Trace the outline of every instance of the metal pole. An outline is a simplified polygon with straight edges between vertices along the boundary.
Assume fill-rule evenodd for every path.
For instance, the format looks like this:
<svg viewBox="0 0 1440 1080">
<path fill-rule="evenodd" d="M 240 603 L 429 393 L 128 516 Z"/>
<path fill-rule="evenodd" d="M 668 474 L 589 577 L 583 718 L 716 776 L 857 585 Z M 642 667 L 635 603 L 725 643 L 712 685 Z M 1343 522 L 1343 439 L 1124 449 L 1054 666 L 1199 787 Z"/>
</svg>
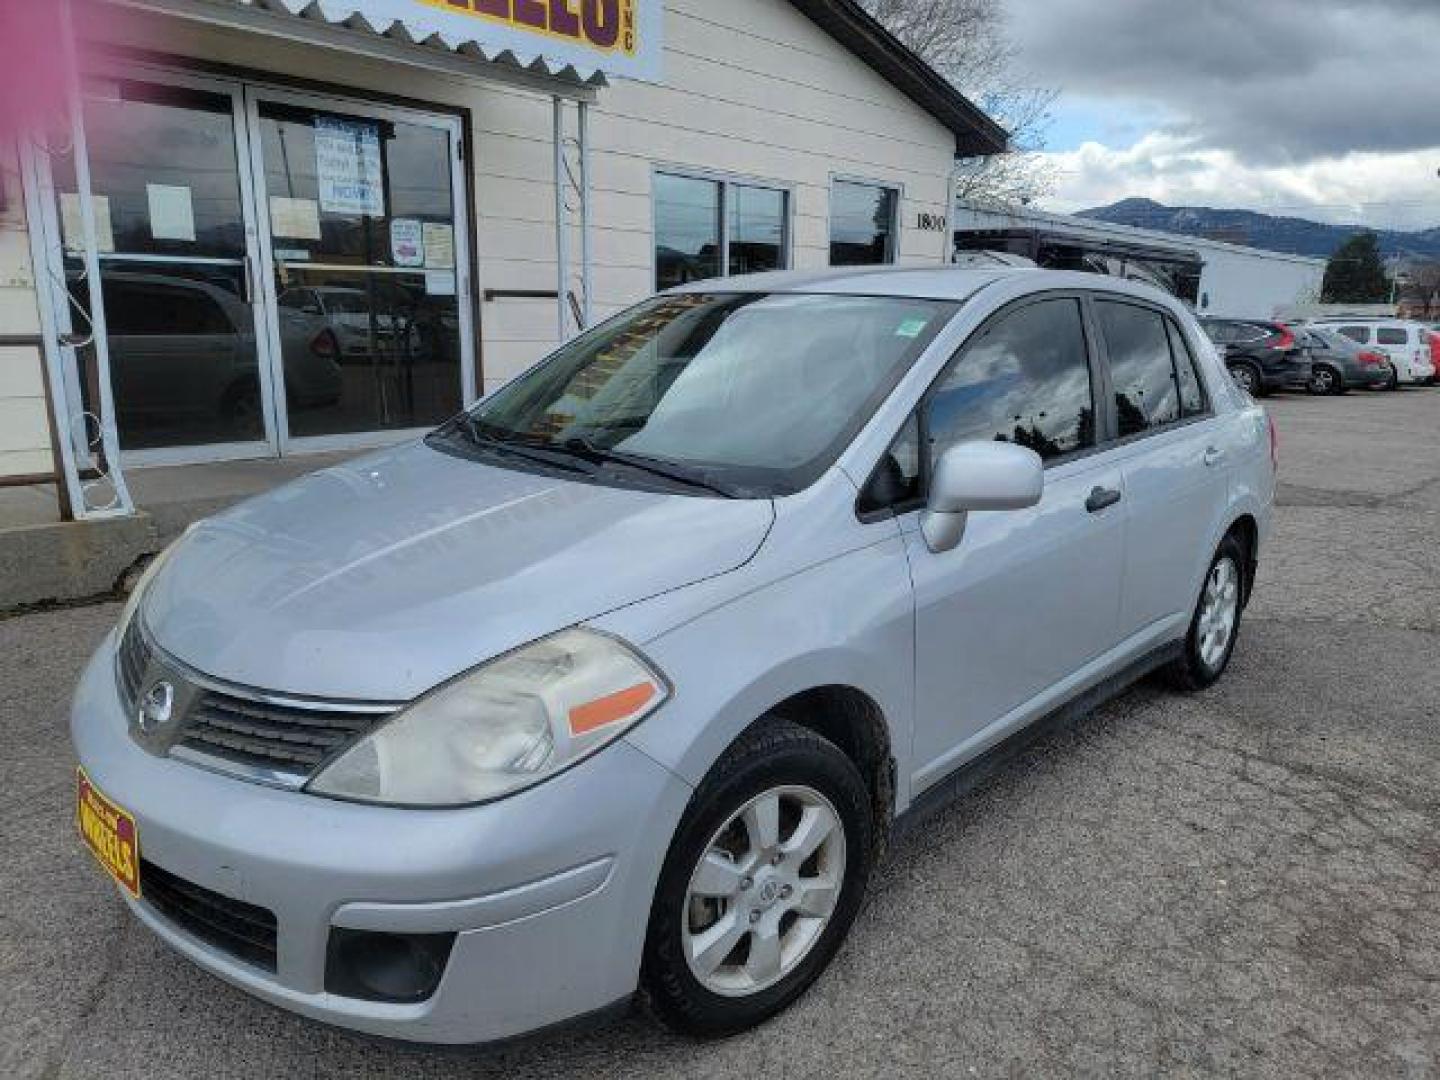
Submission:
<svg viewBox="0 0 1440 1080">
<path fill-rule="evenodd" d="M 591 220 L 591 169 L 589 127 L 589 104 L 581 100 L 578 104 L 581 188 L 580 193 L 581 237 L 582 308 L 584 328 L 588 328 L 592 322 L 592 257 Z"/>
<path fill-rule="evenodd" d="M 61 49 L 67 77 L 67 89 L 73 138 L 73 160 L 83 228 L 85 273 L 89 286 L 89 312 L 98 380 L 98 416 L 101 451 L 114 496 L 112 505 L 103 509 L 119 514 L 128 514 L 134 510 L 121 467 L 112 387 L 107 334 L 87 145 L 83 114 L 83 103 L 70 0 L 60 0 L 58 11 L 61 24 Z M 82 509 L 82 514 L 89 510 L 88 503 Z"/>
<path fill-rule="evenodd" d="M 569 228 L 566 192 L 567 179 L 564 151 L 564 101 L 556 95 L 553 99 L 553 134 L 555 201 L 557 240 L 557 309 L 559 342 L 563 343 L 569 338 L 569 317 L 567 313 L 567 298 L 569 283 Z"/>
</svg>

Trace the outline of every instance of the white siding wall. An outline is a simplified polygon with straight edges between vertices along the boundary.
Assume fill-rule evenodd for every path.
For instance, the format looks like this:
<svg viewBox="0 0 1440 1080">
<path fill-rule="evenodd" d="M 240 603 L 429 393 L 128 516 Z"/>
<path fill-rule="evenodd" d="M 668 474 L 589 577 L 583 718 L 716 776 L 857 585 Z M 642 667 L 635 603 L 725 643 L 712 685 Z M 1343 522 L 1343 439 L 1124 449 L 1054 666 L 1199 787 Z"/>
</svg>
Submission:
<svg viewBox="0 0 1440 1080">
<path fill-rule="evenodd" d="M 45 399 L 40 350 L 29 347 L 0 347 L 0 477 L 52 472 L 53 465 L 50 446 L 48 406 Z M 0 334 L 26 335 L 40 332 L 23 199 L 13 145 L 0 144 L 0 183 L 3 187 L 5 209 L 0 210 Z"/>
<path fill-rule="evenodd" d="M 913 225 L 917 213 L 946 214 L 955 138 L 948 130 L 784 0 L 666 0 L 664 86 L 625 82 L 602 90 L 592 116 L 592 218 L 594 313 L 600 319 L 653 291 L 652 174 L 657 165 L 697 168 L 771 181 L 792 191 L 793 267 L 809 268 L 828 264 L 829 178 L 837 174 L 901 186 L 900 224 Z M 550 98 L 538 94 L 487 85 L 443 72 L 429 73 L 195 24 L 132 26 L 138 44 L 159 34 L 170 53 L 470 109 L 473 123 L 478 294 L 487 289 L 554 289 L 556 269 Z M 555 304 L 547 301 L 504 300 L 480 305 L 484 384 L 490 390 L 552 349 L 556 336 Z M 902 263 L 940 263 L 949 257 L 946 235 L 904 228 L 897 249 Z M 571 246 L 578 273 L 578 233 Z"/>
</svg>

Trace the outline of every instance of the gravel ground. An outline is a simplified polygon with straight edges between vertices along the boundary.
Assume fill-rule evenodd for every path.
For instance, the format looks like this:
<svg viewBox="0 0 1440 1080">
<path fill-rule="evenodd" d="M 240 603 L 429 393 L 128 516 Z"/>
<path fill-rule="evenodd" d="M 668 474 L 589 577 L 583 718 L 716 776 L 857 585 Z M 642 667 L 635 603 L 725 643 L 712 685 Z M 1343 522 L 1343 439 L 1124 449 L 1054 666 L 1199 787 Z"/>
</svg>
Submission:
<svg viewBox="0 0 1440 1080">
<path fill-rule="evenodd" d="M 1051 735 L 898 847 L 877 878 L 871 900 L 834 967 L 800 1004 L 759 1031 L 712 1045 L 675 1039 L 642 1019 L 505 1048 L 431 1051 L 357 1037 L 293 1017 L 244 996 L 174 956 L 131 920 L 71 833 L 72 771 L 64 727 L 65 701 L 83 660 L 118 614 L 112 605 L 0 621 L 0 844 L 5 852 L 0 927 L 0 1074 L 8 1077 L 317 1076 L 888 1076 L 1191 1075 L 1424 1077 L 1440 1074 L 1440 454 L 1440 390 L 1273 400 L 1283 455 L 1280 521 L 1231 671 L 1216 689 L 1186 699 L 1145 684 L 1070 729 Z"/>
</svg>

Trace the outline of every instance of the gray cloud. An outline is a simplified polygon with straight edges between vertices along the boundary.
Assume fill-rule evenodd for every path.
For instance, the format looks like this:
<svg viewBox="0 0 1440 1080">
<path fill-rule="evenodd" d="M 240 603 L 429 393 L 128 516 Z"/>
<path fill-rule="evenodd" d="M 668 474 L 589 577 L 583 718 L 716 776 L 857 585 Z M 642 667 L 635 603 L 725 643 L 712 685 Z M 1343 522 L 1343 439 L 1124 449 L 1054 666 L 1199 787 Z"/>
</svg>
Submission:
<svg viewBox="0 0 1440 1080">
<path fill-rule="evenodd" d="M 1353 151 L 1397 152 L 1440 146 L 1440 0 L 1007 0 L 1014 35 L 1022 50 L 1023 62 L 1036 81 L 1085 98 L 1158 104 L 1178 118 L 1170 133 L 1191 137 L 1197 147 L 1230 149 L 1244 162 L 1260 165 L 1300 164 Z"/>
</svg>

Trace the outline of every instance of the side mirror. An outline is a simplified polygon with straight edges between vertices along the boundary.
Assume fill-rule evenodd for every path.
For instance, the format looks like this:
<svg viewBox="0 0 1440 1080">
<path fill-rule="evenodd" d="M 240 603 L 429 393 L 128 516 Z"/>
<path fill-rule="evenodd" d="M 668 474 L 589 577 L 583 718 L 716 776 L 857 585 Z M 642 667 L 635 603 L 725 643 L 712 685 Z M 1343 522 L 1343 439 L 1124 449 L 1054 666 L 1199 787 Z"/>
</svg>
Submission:
<svg viewBox="0 0 1440 1080">
<path fill-rule="evenodd" d="M 937 463 L 931 481 L 927 508 L 921 519 L 922 533 L 930 550 L 939 553 L 956 547 L 964 535 L 968 512 L 1024 509 L 1038 504 L 1043 494 L 1044 472 L 1042 459 L 1035 451 L 1015 444 L 997 441 L 961 443 L 946 450 Z"/>
</svg>

